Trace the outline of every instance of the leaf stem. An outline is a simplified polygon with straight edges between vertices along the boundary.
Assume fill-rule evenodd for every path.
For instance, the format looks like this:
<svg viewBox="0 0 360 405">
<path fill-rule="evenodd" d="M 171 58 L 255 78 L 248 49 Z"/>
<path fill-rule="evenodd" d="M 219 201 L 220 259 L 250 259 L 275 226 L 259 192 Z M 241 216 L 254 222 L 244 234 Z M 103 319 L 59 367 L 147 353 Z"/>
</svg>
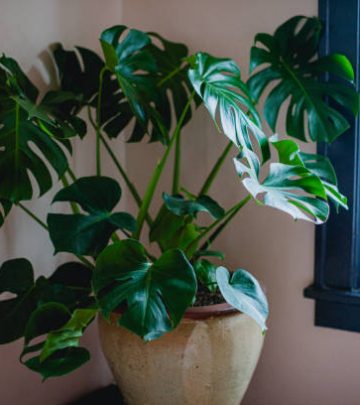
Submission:
<svg viewBox="0 0 360 405">
<path fill-rule="evenodd" d="M 104 75 L 107 70 L 107 67 L 103 67 L 100 73 L 99 82 L 99 86 L 97 102 L 96 115 L 96 168 L 96 172 L 97 176 L 101 176 L 101 143 L 100 138 L 101 134 L 100 130 L 101 126 L 101 103 L 103 87 L 103 83 Z"/>
<path fill-rule="evenodd" d="M 75 214 L 79 214 L 80 212 L 80 210 L 78 206 L 75 202 L 71 201 L 70 200 L 70 205 L 73 213 Z M 65 174 L 64 174 L 61 179 L 62 182 L 64 187 L 69 187 L 70 184 L 69 183 L 67 179 Z"/>
<path fill-rule="evenodd" d="M 166 82 L 171 79 L 171 78 L 175 76 L 183 70 L 183 66 L 181 65 L 179 66 L 173 70 L 166 76 L 156 84 L 158 85 L 156 86 L 160 87 Z"/>
<path fill-rule="evenodd" d="M 209 248 L 210 246 L 223 230 L 230 222 L 240 210 L 247 202 L 251 200 L 251 195 L 249 195 L 238 204 L 237 204 L 236 208 L 231 211 L 231 212 L 224 222 L 220 224 L 216 230 L 212 233 L 205 243 L 201 246 L 200 250 L 205 250 Z"/>
<path fill-rule="evenodd" d="M 233 145 L 233 141 L 230 141 L 226 146 L 223 152 L 222 153 L 219 157 L 211 171 L 205 181 L 198 195 L 202 195 L 207 193 L 225 161 Z"/>
<path fill-rule="evenodd" d="M 142 204 L 142 200 L 133 182 L 129 178 L 124 169 L 122 165 L 109 144 L 106 140 L 102 133 L 100 131 L 99 137 L 102 143 L 106 150 L 116 167 L 122 177 L 139 208 Z M 89 121 L 96 130 L 96 124 L 93 119 L 91 113 L 90 106 L 88 106 L 88 113 Z M 145 217 L 147 222 L 151 227 L 153 221 L 149 214 Z"/>
<path fill-rule="evenodd" d="M 76 175 L 74 173 L 70 167 L 68 167 L 67 171 L 72 181 L 75 182 L 77 179 Z"/>
<path fill-rule="evenodd" d="M 15 168 L 17 174 L 18 172 L 19 162 L 19 158 L 20 138 L 20 105 L 16 102 L 15 109 Z"/>
<path fill-rule="evenodd" d="M 181 142 L 180 131 L 179 131 L 176 137 L 175 144 L 175 153 L 174 160 L 173 175 L 172 194 L 174 195 L 179 193 L 180 183 L 181 160 Z"/>
<path fill-rule="evenodd" d="M 26 207 L 21 203 L 17 203 L 18 207 L 19 207 L 26 213 L 42 227 L 46 230 L 48 230 L 48 227 L 46 223 L 42 221 L 42 220 Z"/>
<path fill-rule="evenodd" d="M 193 91 L 180 117 L 174 130 L 173 134 L 162 158 L 157 164 L 155 168 L 152 176 L 149 183 L 141 206 L 137 218 L 137 225 L 136 230 L 133 234 L 133 238 L 139 239 L 145 218 L 147 214 L 150 205 L 157 185 L 166 163 L 175 140 L 179 135 L 183 123 L 186 117 L 188 111 L 191 105 L 193 99 L 196 93 Z"/>
<path fill-rule="evenodd" d="M 216 228 L 214 232 L 210 237 L 199 250 L 204 250 L 208 248 L 213 241 L 220 233 L 236 214 L 251 199 L 251 195 L 249 195 L 243 199 L 227 211 L 224 216 L 215 221 L 209 226 L 202 231 L 198 236 L 198 237 L 193 240 L 185 251 L 190 252 L 195 245 L 211 231 Z M 209 242 L 210 239 L 212 239 L 210 243 Z"/>
</svg>

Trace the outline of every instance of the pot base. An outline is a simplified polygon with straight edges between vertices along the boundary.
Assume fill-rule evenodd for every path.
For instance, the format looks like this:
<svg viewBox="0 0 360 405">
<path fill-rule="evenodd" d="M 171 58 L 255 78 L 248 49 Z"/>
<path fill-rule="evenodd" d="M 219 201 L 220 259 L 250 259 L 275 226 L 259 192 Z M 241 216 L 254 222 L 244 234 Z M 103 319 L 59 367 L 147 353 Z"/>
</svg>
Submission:
<svg viewBox="0 0 360 405">
<path fill-rule="evenodd" d="M 176 329 L 157 340 L 146 343 L 140 338 L 126 329 L 110 324 L 99 316 L 99 330 L 103 351 L 111 368 L 116 381 L 128 405 L 239 405 L 246 391 L 259 358 L 263 342 L 263 336 L 260 328 L 250 317 L 237 312 L 214 316 L 204 319 L 194 319 L 184 318 Z M 113 315 L 112 322 L 116 322 L 119 315 Z"/>
</svg>

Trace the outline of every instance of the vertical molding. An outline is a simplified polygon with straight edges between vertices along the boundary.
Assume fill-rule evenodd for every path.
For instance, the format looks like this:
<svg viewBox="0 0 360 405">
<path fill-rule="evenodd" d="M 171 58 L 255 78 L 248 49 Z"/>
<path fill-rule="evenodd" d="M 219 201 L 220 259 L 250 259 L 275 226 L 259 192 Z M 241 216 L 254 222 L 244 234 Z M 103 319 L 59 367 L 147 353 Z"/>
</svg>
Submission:
<svg viewBox="0 0 360 405">
<path fill-rule="evenodd" d="M 339 186 L 342 193 L 348 197 L 349 211 L 341 210 L 337 215 L 334 209 L 328 223 L 316 229 L 315 258 L 315 270 L 314 285 L 305 290 L 305 296 L 316 299 L 316 308 L 315 321 L 316 325 L 327 326 L 347 330 L 360 331 L 360 259 L 360 142 L 359 119 L 343 111 L 350 124 L 349 130 L 331 145 L 318 145 L 318 152 L 330 158 L 338 175 Z M 319 54 L 326 54 L 335 52 L 345 54 L 351 61 L 355 69 L 355 78 L 357 82 L 357 88 L 359 92 L 359 49 L 360 33 L 359 29 L 360 19 L 360 0 L 319 0 L 319 15 L 324 24 L 324 35 Z"/>
</svg>

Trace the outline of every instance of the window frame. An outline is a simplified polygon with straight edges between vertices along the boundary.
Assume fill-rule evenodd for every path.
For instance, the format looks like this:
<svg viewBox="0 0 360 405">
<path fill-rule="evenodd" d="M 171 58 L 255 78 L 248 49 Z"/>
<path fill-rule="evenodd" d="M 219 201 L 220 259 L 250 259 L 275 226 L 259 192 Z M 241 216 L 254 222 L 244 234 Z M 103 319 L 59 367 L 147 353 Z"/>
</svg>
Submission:
<svg viewBox="0 0 360 405">
<path fill-rule="evenodd" d="M 349 211 L 341 210 L 337 215 L 334 211 L 328 222 L 316 229 L 315 248 L 315 268 L 314 283 L 304 290 L 304 296 L 315 299 L 315 325 L 351 331 L 360 332 L 360 142 L 359 119 L 346 115 L 351 125 L 348 131 L 331 145 L 318 145 L 318 152 L 328 157 L 332 162 L 338 176 L 340 191 L 348 197 Z M 351 61 L 355 69 L 355 78 L 359 81 L 360 25 L 360 0 L 319 0 L 319 16 L 324 24 L 324 33 L 320 50 L 320 54 L 326 54 L 336 52 L 345 54 Z M 356 90 L 359 91 L 359 83 Z"/>
</svg>

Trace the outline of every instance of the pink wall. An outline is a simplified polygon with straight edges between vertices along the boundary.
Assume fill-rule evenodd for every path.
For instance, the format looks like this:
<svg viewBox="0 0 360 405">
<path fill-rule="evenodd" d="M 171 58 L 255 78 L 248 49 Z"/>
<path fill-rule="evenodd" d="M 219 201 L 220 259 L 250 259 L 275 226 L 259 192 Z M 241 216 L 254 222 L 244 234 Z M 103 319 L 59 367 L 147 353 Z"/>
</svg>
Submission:
<svg viewBox="0 0 360 405">
<path fill-rule="evenodd" d="M 254 273 L 267 288 L 271 309 L 269 328 L 263 353 L 253 381 L 244 401 L 244 405 L 355 405 L 360 403 L 357 398 L 360 357 L 360 334 L 313 327 L 314 303 L 302 297 L 303 288 L 311 282 L 313 274 L 314 230 L 312 225 L 294 222 L 285 215 L 251 204 L 243 211 L 218 243 L 227 253 L 226 261 L 229 268 L 243 267 Z M 261 31 L 271 31 L 285 19 L 295 14 L 315 15 L 317 11 L 317 0 L 184 0 L 180 1 L 170 0 L 77 0 L 72 2 L 61 0 L 33 0 L 29 2 L 2 0 L 0 7 L 0 50 L 17 57 L 39 83 L 40 78 L 33 66 L 37 56 L 49 43 L 60 40 L 67 45 L 79 44 L 94 47 L 101 28 L 117 23 L 123 23 L 148 30 L 155 30 L 170 38 L 188 43 L 192 51 L 203 50 L 222 56 L 231 56 L 239 62 L 245 77 L 247 73 L 248 51 L 255 33 Z M 0 401 L 2 405 L 32 404 L 59 405 L 94 386 L 100 386 L 111 380 L 99 350 L 94 348 L 94 360 L 83 369 L 64 379 L 57 379 L 41 384 L 39 378 L 22 367 L 16 361 L 20 346 L 16 344 L 0 347 Z M 190 147 L 186 153 L 183 177 L 191 189 L 196 190 L 225 143 L 214 128 L 205 111 L 201 111 L 186 131 L 184 138 Z M 38 229 L 19 213 L 13 213 L 11 225 L 0 231 L 0 259 L 21 255 L 32 258 L 37 268 L 44 272 L 50 271 L 56 263 L 50 254 L 51 246 Z M 156 145 L 123 145 L 119 152 L 126 150 L 127 165 L 133 177 L 144 183 L 160 151 Z M 230 161 L 214 188 L 213 195 L 228 207 L 243 193 Z M 83 172 L 93 166 L 87 157 L 91 145 L 78 149 L 76 158 L 79 171 Z M 97 347 L 96 334 L 91 330 L 86 339 L 90 347 Z M 43 200 L 32 208 L 40 211 L 47 201 Z"/>
<path fill-rule="evenodd" d="M 227 252 L 226 261 L 231 268 L 243 267 L 254 273 L 266 287 L 270 303 L 271 314 L 264 350 L 254 378 L 244 401 L 244 405 L 355 405 L 360 403 L 358 396 L 358 377 L 360 370 L 360 334 L 314 327 L 314 302 L 302 297 L 303 289 L 311 283 L 313 276 L 314 246 L 314 226 L 304 223 L 296 223 L 284 214 L 252 204 L 245 208 L 218 243 Z M 296 14 L 317 15 L 317 0 L 181 0 L 132 0 L 124 2 L 124 19 L 126 23 L 148 30 L 156 30 L 170 38 L 190 44 L 191 51 L 204 50 L 219 56 L 228 56 L 237 60 L 242 68 L 243 76 L 247 76 L 248 57 L 254 34 L 261 31 L 271 32 L 286 19 Z M 205 114 L 200 113 L 184 134 L 184 142 L 190 142 L 183 175 L 191 190 L 197 191 L 199 182 L 209 170 L 224 142 Z M 230 161 L 213 190 L 213 194 L 228 208 L 240 196 L 241 189 Z M 146 173 L 153 162 L 149 157 L 149 148 L 146 144 L 140 152 L 138 147 L 127 147 L 128 168 L 135 174 Z M 153 157 L 159 152 L 154 146 Z"/>
</svg>

